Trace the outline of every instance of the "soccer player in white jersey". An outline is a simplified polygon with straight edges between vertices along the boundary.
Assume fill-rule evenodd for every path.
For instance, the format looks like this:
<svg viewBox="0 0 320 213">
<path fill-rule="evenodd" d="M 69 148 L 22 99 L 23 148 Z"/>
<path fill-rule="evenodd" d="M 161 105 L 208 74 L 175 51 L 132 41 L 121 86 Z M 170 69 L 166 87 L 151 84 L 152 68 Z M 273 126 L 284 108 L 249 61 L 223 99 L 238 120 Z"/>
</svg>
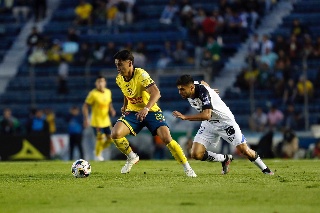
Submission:
<svg viewBox="0 0 320 213">
<path fill-rule="evenodd" d="M 178 111 L 173 111 L 173 116 L 174 116 L 183 120 L 196 121 L 202 121 L 201 125 L 194 139 L 192 147 L 191 156 L 194 159 L 204 161 L 214 161 L 222 163 L 222 174 L 227 174 L 229 170 L 229 165 L 232 160 L 232 155 L 224 155 L 211 152 L 206 149 L 211 144 L 215 147 L 219 141 L 221 137 L 234 146 L 245 156 L 258 167 L 259 167 L 264 174 L 272 175 L 274 174 L 264 163 L 258 155 L 257 152 L 251 149 L 247 146 L 246 139 L 242 133 L 239 126 L 236 122 L 234 116 L 230 110 L 215 91 L 206 85 L 202 84 L 200 82 L 194 81 L 190 75 L 181 75 L 178 79 L 176 84 L 180 95 L 183 99 L 187 99 L 192 107 L 200 113 L 192 115 L 184 115 Z"/>
</svg>

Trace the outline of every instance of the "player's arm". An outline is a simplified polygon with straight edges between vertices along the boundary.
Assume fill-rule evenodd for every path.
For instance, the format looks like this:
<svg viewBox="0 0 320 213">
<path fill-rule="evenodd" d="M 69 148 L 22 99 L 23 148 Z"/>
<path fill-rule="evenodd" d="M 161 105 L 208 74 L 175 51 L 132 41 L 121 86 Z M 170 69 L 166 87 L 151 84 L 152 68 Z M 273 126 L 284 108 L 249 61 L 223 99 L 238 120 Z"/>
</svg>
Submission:
<svg viewBox="0 0 320 213">
<path fill-rule="evenodd" d="M 109 105 L 109 110 L 112 117 L 114 117 L 116 115 L 116 111 L 113 106 L 112 101 Z"/>
<path fill-rule="evenodd" d="M 147 88 L 146 91 L 150 94 L 150 98 L 148 104 L 147 103 L 146 108 L 150 109 L 150 107 L 151 109 L 156 102 L 160 99 L 161 95 L 159 90 L 156 84 L 153 84 L 153 85 Z"/>
<path fill-rule="evenodd" d="M 211 88 L 209 84 L 203 80 L 200 82 L 203 86 L 204 85 Z M 219 89 L 212 88 L 215 92 L 219 95 Z"/>
<path fill-rule="evenodd" d="M 122 114 L 125 113 L 128 103 L 128 101 L 126 97 L 124 95 L 124 102 L 122 107 L 121 108 L 121 112 Z"/>
<path fill-rule="evenodd" d="M 173 111 L 172 115 L 177 118 L 180 118 L 182 120 L 197 121 L 201 121 L 208 120 L 211 118 L 211 113 L 212 113 L 211 109 L 204 109 L 203 111 L 197 114 L 189 115 L 184 115 L 178 111 Z"/>
<path fill-rule="evenodd" d="M 152 84 L 152 85 L 146 88 L 146 91 L 150 94 L 150 98 L 149 101 L 143 109 L 142 109 L 136 114 L 137 120 L 143 121 L 144 119 L 147 115 L 149 111 L 153 106 L 159 99 L 161 97 L 160 92 L 156 84 Z"/>
<path fill-rule="evenodd" d="M 82 107 L 83 119 L 83 124 L 85 128 L 89 126 L 89 104 L 85 102 Z"/>
</svg>

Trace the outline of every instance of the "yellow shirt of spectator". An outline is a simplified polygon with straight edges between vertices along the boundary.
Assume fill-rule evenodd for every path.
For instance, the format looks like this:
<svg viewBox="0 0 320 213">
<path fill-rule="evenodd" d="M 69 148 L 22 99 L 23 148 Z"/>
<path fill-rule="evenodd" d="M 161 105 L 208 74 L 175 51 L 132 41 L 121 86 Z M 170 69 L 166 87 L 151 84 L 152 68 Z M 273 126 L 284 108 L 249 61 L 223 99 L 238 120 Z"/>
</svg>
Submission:
<svg viewBox="0 0 320 213">
<path fill-rule="evenodd" d="M 93 127 L 97 127 L 102 128 L 111 126 L 111 122 L 109 114 L 109 108 L 110 104 L 112 101 L 112 94 L 110 89 L 105 88 L 103 92 L 100 91 L 96 89 L 91 90 L 85 100 L 85 104 L 86 103 L 91 106 L 91 126 Z"/>
<path fill-rule="evenodd" d="M 145 90 L 149 87 L 155 84 L 155 82 L 154 82 L 146 71 L 140 68 L 135 68 L 133 76 L 129 81 L 125 81 L 123 77 L 119 73 L 116 78 L 116 82 L 122 91 L 124 95 L 128 101 L 128 105 L 127 106 L 126 111 L 134 111 L 138 112 L 139 111 L 145 107 L 149 101 L 150 97 L 150 94 Z M 150 111 L 154 112 L 161 111 L 161 110 L 157 104 L 154 104 Z"/>
<path fill-rule="evenodd" d="M 85 20 L 89 18 L 91 14 L 92 10 L 93 9 L 91 4 L 87 3 L 86 3 L 82 5 L 78 5 L 75 10 L 76 16 L 77 14 L 80 18 Z"/>
</svg>

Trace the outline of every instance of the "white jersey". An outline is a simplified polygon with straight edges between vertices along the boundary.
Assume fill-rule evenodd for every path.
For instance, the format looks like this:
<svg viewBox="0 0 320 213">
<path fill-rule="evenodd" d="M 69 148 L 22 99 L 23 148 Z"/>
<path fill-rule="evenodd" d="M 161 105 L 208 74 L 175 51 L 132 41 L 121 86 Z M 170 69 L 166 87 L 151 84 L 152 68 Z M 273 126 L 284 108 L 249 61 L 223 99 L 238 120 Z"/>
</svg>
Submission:
<svg viewBox="0 0 320 213">
<path fill-rule="evenodd" d="M 194 82 L 195 86 L 195 98 L 188 98 L 189 104 L 199 112 L 201 112 L 206 109 L 211 109 L 212 111 L 211 119 L 208 121 L 214 122 L 218 122 L 221 120 L 234 120 L 234 116 L 227 105 L 223 102 L 218 94 L 212 89 L 211 88 L 201 84 L 197 81 Z"/>
<path fill-rule="evenodd" d="M 235 146 L 247 142 L 241 131 L 240 127 L 236 122 L 234 116 L 230 110 L 227 106 L 221 99 L 219 95 L 212 89 L 195 81 L 195 98 L 188 98 L 189 104 L 199 112 L 201 112 L 206 109 L 211 109 L 212 111 L 210 120 L 202 121 L 201 125 L 193 141 L 203 144 L 207 148 L 211 146 L 215 147 L 220 140 L 220 136 L 221 137 L 228 142 Z"/>
</svg>

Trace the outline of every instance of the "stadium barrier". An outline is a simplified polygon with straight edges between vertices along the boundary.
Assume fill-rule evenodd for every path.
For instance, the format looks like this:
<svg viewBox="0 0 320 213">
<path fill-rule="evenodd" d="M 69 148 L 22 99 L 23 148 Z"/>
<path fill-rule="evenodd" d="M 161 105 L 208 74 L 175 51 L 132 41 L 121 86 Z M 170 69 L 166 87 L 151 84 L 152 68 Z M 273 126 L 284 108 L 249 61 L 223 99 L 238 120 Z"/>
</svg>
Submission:
<svg viewBox="0 0 320 213">
<path fill-rule="evenodd" d="M 0 135 L 0 157 L 2 161 L 13 160 L 46 160 L 50 159 L 50 134 L 30 134 L 28 135 L 15 136 L 13 135 Z"/>
</svg>

